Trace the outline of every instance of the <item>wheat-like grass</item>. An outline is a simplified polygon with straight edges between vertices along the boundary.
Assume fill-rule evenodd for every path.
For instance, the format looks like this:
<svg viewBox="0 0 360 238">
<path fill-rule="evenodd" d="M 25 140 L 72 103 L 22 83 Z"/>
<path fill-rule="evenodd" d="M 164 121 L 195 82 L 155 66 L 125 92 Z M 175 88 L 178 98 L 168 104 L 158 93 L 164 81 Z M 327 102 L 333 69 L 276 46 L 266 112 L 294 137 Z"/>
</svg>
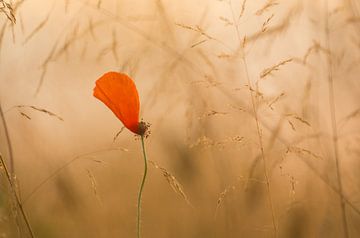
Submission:
<svg viewBox="0 0 360 238">
<path fill-rule="evenodd" d="M 175 176 L 171 174 L 168 170 L 163 167 L 159 166 L 156 162 L 149 160 L 148 162 L 156 169 L 160 170 L 163 176 L 167 181 L 175 193 L 176 193 L 182 197 L 186 203 L 192 207 L 193 207 L 188 197 L 184 191 L 183 187 L 180 183 L 176 178 Z"/>
</svg>

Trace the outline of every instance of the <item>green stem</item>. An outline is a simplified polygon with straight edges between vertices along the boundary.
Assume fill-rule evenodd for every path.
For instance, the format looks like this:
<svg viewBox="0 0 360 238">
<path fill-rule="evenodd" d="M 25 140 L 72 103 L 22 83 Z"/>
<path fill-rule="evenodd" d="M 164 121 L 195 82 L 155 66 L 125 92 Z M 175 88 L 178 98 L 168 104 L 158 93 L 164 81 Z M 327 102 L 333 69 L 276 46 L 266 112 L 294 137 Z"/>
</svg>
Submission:
<svg viewBox="0 0 360 238">
<path fill-rule="evenodd" d="M 139 238 L 141 237 L 140 233 L 141 227 L 140 223 L 141 213 L 141 202 L 142 194 L 146 178 L 147 172 L 147 160 L 145 148 L 144 141 L 144 136 L 141 136 L 141 141 L 143 154 L 144 162 L 144 173 L 142 179 L 138 196 L 137 207 L 137 238 Z"/>
</svg>

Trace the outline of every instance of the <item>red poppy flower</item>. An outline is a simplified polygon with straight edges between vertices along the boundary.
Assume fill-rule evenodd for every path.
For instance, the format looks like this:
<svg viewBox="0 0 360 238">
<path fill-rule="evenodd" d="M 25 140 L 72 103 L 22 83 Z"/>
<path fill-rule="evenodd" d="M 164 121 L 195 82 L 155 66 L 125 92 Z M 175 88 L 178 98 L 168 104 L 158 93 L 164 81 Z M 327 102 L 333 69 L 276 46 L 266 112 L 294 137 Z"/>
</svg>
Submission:
<svg viewBox="0 0 360 238">
<path fill-rule="evenodd" d="M 143 128 L 143 123 L 139 123 L 139 113 L 140 105 L 138 93 L 135 85 L 133 81 L 130 77 L 125 74 L 116 72 L 107 72 L 96 81 L 96 85 L 94 89 L 93 95 L 98 99 L 104 103 L 129 130 L 139 135 L 144 135 L 146 129 Z"/>
</svg>

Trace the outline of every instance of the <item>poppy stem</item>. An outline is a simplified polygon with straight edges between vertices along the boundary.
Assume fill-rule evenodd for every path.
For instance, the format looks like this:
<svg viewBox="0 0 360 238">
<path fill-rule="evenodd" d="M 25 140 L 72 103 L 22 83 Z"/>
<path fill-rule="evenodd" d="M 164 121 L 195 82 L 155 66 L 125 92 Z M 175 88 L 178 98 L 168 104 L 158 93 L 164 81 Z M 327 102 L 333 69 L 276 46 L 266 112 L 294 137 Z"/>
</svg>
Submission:
<svg viewBox="0 0 360 238">
<path fill-rule="evenodd" d="M 144 141 L 144 137 L 145 136 L 141 135 L 141 141 L 143 154 L 144 162 L 144 171 L 142 179 L 138 196 L 137 207 L 137 238 L 139 238 L 141 237 L 140 233 L 141 229 L 140 221 L 141 215 L 141 202 L 142 194 L 146 178 L 147 174 L 147 160 L 145 148 Z"/>
</svg>

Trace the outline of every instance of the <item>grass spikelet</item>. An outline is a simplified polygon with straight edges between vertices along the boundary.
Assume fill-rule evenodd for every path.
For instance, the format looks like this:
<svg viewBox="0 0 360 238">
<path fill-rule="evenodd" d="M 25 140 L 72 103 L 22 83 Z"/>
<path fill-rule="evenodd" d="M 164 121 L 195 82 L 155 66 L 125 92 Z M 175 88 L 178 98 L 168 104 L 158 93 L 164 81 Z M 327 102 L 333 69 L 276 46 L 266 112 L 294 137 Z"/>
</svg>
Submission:
<svg viewBox="0 0 360 238">
<path fill-rule="evenodd" d="M 113 139 L 113 143 L 116 141 L 119 136 L 123 131 L 125 129 L 124 125 L 116 134 Z"/>
<path fill-rule="evenodd" d="M 219 19 L 223 22 L 225 26 L 232 26 L 234 23 L 227 18 L 222 16 L 220 16 Z"/>
<path fill-rule="evenodd" d="M 93 174 L 89 169 L 86 169 L 87 174 L 89 179 L 91 183 L 91 187 L 93 192 L 95 196 L 101 205 L 101 201 L 97 188 L 97 182 L 94 175 Z"/>
<path fill-rule="evenodd" d="M 36 111 L 46 114 L 52 117 L 54 117 L 61 121 L 64 121 L 64 119 L 58 115 L 46 109 L 31 105 L 17 105 L 15 106 L 14 106 L 8 110 L 6 111 L 8 111 L 14 108 L 21 109 L 25 108 L 29 108 Z M 20 113 L 21 115 L 26 117 L 27 119 L 31 119 L 28 115 L 20 111 Z"/>
<path fill-rule="evenodd" d="M 243 0 L 241 7 L 240 13 L 238 19 L 238 23 L 242 17 L 243 16 L 245 12 L 246 4 L 247 0 Z"/>
<path fill-rule="evenodd" d="M 287 114 L 284 116 L 289 117 L 290 117 L 297 120 L 298 121 L 310 127 L 311 127 L 311 124 L 306 120 L 299 116 L 295 114 Z"/>
<path fill-rule="evenodd" d="M 292 59 L 294 58 L 289 58 L 291 59 L 287 59 L 280 62 L 270 67 L 263 70 L 260 75 L 260 78 L 264 78 L 269 75 L 271 74 L 275 71 L 276 71 L 280 70 L 280 66 L 282 66 L 294 60 Z"/>
<path fill-rule="evenodd" d="M 11 4 L 6 2 L 5 0 L 0 0 L 0 10 L 8 19 L 10 21 L 14 24 L 16 24 L 16 20 L 14 10 Z"/>
<path fill-rule="evenodd" d="M 263 34 L 263 32 L 267 31 L 269 25 L 274 16 L 274 14 L 273 14 L 269 17 L 268 17 L 262 25 L 261 31 Z"/>
<path fill-rule="evenodd" d="M 25 113 L 20 111 L 20 115 L 24 117 L 29 120 L 31 120 L 31 117 L 26 114 Z"/>
<path fill-rule="evenodd" d="M 182 197 L 186 203 L 192 207 L 193 207 L 183 189 L 183 187 L 175 177 L 163 167 L 159 166 L 156 162 L 149 160 L 148 162 L 156 169 L 160 170 L 162 174 L 169 184 L 175 193 L 176 193 Z"/>
<path fill-rule="evenodd" d="M 247 110 L 245 108 L 237 106 L 238 105 L 228 104 L 229 107 L 233 109 L 238 111 L 242 111 L 244 112 Z"/>
<path fill-rule="evenodd" d="M 215 145 L 215 142 L 211 139 L 205 136 L 201 136 L 203 137 L 198 138 L 196 142 L 192 144 L 191 143 L 189 147 L 192 148 L 199 146 L 206 147 L 206 148 Z"/>
<path fill-rule="evenodd" d="M 190 46 L 190 48 L 193 48 L 206 42 L 207 42 L 206 38 L 205 40 L 202 40 L 198 42 L 193 44 L 193 45 Z"/>
<path fill-rule="evenodd" d="M 307 149 L 306 149 L 299 147 L 291 146 L 287 148 L 286 153 L 286 154 L 291 153 L 299 154 L 302 155 L 309 156 L 316 159 L 323 159 L 323 158 L 315 153 L 314 153 L 311 151 Z"/>
<path fill-rule="evenodd" d="M 205 118 L 214 116 L 219 115 L 226 115 L 229 113 L 225 112 L 222 112 L 214 110 L 211 110 L 207 112 L 200 116 L 198 119 L 203 119 Z"/>
<path fill-rule="evenodd" d="M 238 176 L 240 177 L 237 177 L 234 183 L 228 186 L 219 194 L 216 204 L 217 204 L 216 207 L 214 214 L 214 219 L 216 219 L 218 214 L 219 209 L 220 209 L 222 204 L 224 200 L 229 194 L 230 193 L 236 190 L 241 185 L 247 184 L 251 182 L 254 183 L 258 183 L 266 185 L 266 181 L 264 181 L 252 178 L 247 178 L 247 179 L 242 176 Z"/>
<path fill-rule="evenodd" d="M 287 120 L 287 121 L 291 127 L 293 131 L 296 131 L 296 129 L 293 123 L 289 120 Z"/>
<path fill-rule="evenodd" d="M 220 59 L 231 59 L 233 56 L 229 54 L 225 53 L 221 53 L 216 56 Z"/>
<path fill-rule="evenodd" d="M 215 40 L 215 38 L 206 33 L 200 26 L 196 25 L 195 27 L 179 23 L 176 23 L 176 25 L 185 29 L 193 31 L 200 34 L 201 35 L 205 37 L 210 40 Z"/>
<path fill-rule="evenodd" d="M 274 110 L 274 109 L 273 105 L 279 101 L 280 99 L 286 95 L 283 91 L 281 94 L 280 94 L 268 103 L 268 107 L 272 110 Z"/>
<path fill-rule="evenodd" d="M 268 0 L 263 7 L 258 10 L 257 10 L 255 14 L 258 16 L 261 16 L 262 15 L 271 8 L 279 4 L 280 3 L 278 3 L 274 0 Z"/>
</svg>

